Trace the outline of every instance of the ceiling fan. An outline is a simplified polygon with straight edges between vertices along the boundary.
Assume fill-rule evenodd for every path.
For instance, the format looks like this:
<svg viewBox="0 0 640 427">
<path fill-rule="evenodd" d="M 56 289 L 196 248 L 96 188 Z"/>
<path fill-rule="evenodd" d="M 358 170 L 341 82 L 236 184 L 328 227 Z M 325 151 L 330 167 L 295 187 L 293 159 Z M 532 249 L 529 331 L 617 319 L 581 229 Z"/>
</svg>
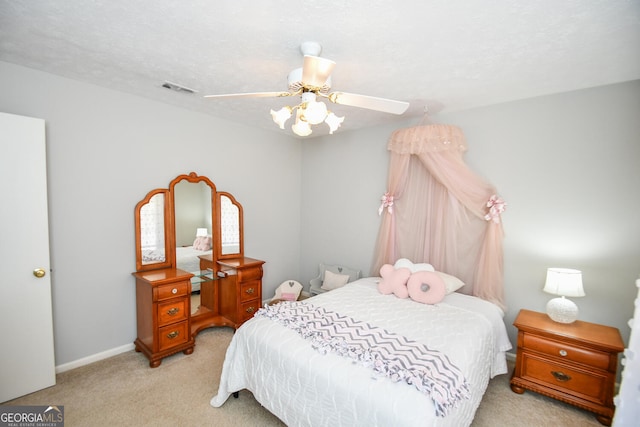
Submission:
<svg viewBox="0 0 640 427">
<path fill-rule="evenodd" d="M 362 108 L 399 115 L 404 113 L 409 106 L 408 102 L 387 99 L 338 91 L 330 92 L 331 86 L 331 73 L 336 65 L 334 61 L 318 56 L 322 49 L 319 43 L 313 42 L 304 42 L 300 49 L 304 56 L 303 67 L 295 69 L 288 74 L 288 91 L 270 92 L 259 92 L 213 95 L 206 95 L 205 98 L 221 99 L 228 98 L 288 97 L 295 96 L 301 96 L 301 102 L 294 107 L 286 106 L 277 111 L 271 110 L 272 119 L 283 129 L 286 122 L 295 112 L 296 116 L 292 129 L 298 136 L 306 136 L 312 133 L 311 126 L 324 122 L 328 125 L 331 135 L 345 119 L 334 115 L 321 100 L 324 98 L 336 104 Z"/>
</svg>

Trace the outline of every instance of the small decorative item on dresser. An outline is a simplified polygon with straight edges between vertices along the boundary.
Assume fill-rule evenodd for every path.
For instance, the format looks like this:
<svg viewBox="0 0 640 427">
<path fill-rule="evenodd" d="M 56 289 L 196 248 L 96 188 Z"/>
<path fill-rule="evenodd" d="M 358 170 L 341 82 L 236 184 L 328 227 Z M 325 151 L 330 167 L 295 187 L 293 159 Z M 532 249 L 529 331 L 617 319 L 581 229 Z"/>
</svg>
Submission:
<svg viewBox="0 0 640 427">
<path fill-rule="evenodd" d="M 585 296 L 582 283 L 582 273 L 578 270 L 563 268 L 549 268 L 547 271 L 546 281 L 543 291 L 552 294 L 561 296 L 549 301 L 546 307 L 548 316 L 556 322 L 565 323 L 572 323 L 578 318 L 578 308 L 575 303 L 564 297 L 580 297 Z"/>
<path fill-rule="evenodd" d="M 618 354 L 625 349 L 619 330 L 615 328 L 581 321 L 565 324 L 552 321 L 547 315 L 522 309 L 513 323 L 518 329 L 516 365 L 510 384 L 513 392 L 521 394 L 527 389 L 595 413 L 599 422 L 610 426 L 614 413 L 613 395 L 618 363 Z"/>
</svg>

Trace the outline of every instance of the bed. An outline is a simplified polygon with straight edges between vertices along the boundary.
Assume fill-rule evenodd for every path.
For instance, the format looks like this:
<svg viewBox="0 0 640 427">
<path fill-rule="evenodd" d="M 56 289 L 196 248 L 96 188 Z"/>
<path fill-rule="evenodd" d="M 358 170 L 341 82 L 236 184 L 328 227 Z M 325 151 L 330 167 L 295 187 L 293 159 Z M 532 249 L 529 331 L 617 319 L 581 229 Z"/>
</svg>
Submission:
<svg viewBox="0 0 640 427">
<path fill-rule="evenodd" d="M 313 348 L 310 341 L 301 337 L 299 333 L 275 320 L 261 316 L 254 317 L 237 330 L 227 351 L 218 391 L 210 402 L 213 407 L 221 407 L 232 394 L 244 389 L 248 389 L 263 406 L 289 426 L 466 426 L 470 424 L 491 377 L 507 372 L 505 352 L 511 348 L 505 329 L 502 310 L 490 302 L 455 292 L 446 296 L 442 302 L 431 305 L 379 293 L 377 285 L 380 278 L 368 277 L 350 283 L 340 288 L 302 301 L 284 304 L 303 304 L 356 319 L 396 336 L 401 335 L 444 355 L 464 377 L 469 395 L 447 409 L 446 414 L 436 414 L 436 405 L 429 394 L 402 380 L 396 381 L 351 358 L 330 351 L 325 354 Z"/>
</svg>

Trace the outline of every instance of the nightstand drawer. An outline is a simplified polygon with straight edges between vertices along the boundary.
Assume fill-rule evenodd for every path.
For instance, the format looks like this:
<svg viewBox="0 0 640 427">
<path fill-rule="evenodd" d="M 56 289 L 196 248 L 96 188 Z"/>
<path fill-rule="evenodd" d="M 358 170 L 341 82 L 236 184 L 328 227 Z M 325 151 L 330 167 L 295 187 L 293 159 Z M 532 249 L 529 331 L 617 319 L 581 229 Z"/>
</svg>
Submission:
<svg viewBox="0 0 640 427">
<path fill-rule="evenodd" d="M 580 363 L 594 367 L 604 369 L 609 369 L 610 354 L 568 345 L 564 343 L 525 333 L 524 336 L 524 348 L 536 351 L 566 360 Z"/>
<path fill-rule="evenodd" d="M 158 329 L 159 339 L 159 351 L 161 351 L 187 342 L 189 338 L 188 323 L 189 322 L 185 321 L 180 323 L 174 324 Z"/>
<path fill-rule="evenodd" d="M 188 312 L 187 308 L 188 300 L 184 298 L 174 301 L 158 304 L 158 322 L 159 326 L 163 326 L 168 324 L 173 323 L 187 319 Z"/>
<path fill-rule="evenodd" d="M 539 383 L 545 386 L 551 387 L 557 390 L 566 392 L 584 399 L 590 400 L 597 403 L 604 403 L 606 390 L 607 379 L 607 375 L 600 375 L 596 372 L 581 371 L 576 369 L 573 369 L 561 364 L 556 364 L 533 356 L 524 352 L 521 378 Z"/>
</svg>

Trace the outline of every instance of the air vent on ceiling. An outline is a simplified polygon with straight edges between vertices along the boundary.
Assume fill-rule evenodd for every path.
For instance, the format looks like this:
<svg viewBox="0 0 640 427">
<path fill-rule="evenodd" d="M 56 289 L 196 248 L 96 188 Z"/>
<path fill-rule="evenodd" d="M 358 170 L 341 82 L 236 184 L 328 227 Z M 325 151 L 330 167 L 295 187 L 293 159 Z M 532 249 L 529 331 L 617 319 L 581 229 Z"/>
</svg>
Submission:
<svg viewBox="0 0 640 427">
<path fill-rule="evenodd" d="M 162 85 L 162 87 L 179 92 L 183 92 L 191 94 L 197 93 L 197 91 L 193 89 L 174 83 L 167 81 L 165 81 Z"/>
</svg>

